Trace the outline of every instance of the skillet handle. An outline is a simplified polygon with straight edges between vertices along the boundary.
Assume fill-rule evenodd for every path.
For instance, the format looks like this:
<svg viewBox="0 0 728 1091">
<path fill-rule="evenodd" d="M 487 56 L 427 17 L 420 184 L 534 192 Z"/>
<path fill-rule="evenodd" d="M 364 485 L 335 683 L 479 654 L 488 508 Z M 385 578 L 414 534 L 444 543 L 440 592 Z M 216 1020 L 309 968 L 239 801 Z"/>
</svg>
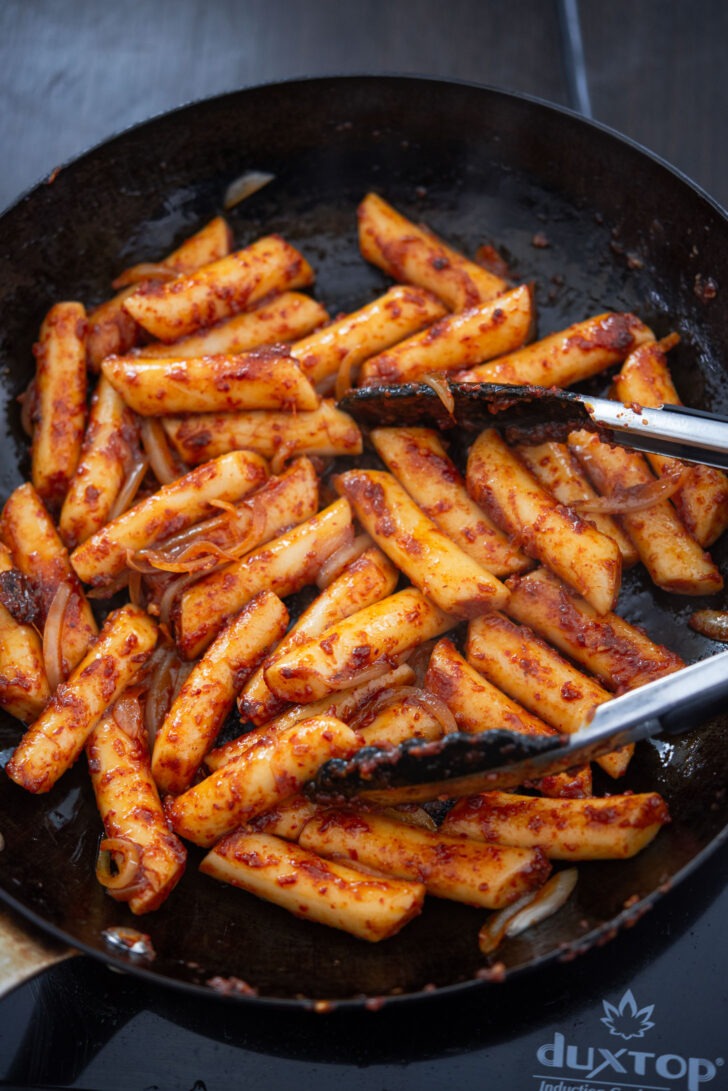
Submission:
<svg viewBox="0 0 728 1091">
<path fill-rule="evenodd" d="M 17 987 L 43 971 L 79 953 L 74 949 L 44 934 L 4 904 L 0 909 L 0 999 Z"/>
</svg>

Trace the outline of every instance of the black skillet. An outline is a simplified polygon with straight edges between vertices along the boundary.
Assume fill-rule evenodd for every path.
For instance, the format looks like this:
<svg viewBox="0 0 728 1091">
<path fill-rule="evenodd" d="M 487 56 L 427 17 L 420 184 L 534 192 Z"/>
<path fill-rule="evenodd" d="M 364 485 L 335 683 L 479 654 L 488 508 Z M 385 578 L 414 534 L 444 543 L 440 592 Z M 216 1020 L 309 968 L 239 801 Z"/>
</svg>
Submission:
<svg viewBox="0 0 728 1091">
<path fill-rule="evenodd" d="M 469 85 L 404 78 L 323 78 L 251 89 L 181 109 L 121 135 L 53 174 L 0 219 L 0 354 L 7 425 L 0 469 L 3 498 L 22 478 L 28 467 L 14 398 L 32 375 L 31 347 L 46 309 L 57 299 L 102 300 L 114 273 L 132 262 L 157 259 L 220 209 L 227 185 L 248 169 L 272 172 L 276 180 L 229 214 L 237 242 L 242 245 L 264 232 L 279 231 L 303 250 L 319 272 L 315 292 L 333 313 L 353 309 L 380 292 L 388 282 L 357 253 L 355 208 L 370 188 L 470 253 L 485 242 L 497 246 L 517 278 L 535 282 L 541 334 L 607 308 L 636 310 L 661 335 L 677 328 L 683 340 L 673 355 L 678 385 L 687 404 L 725 413 L 728 310 L 722 298 L 728 281 L 728 223 L 720 209 L 670 168 L 601 127 L 535 101 Z M 162 911 L 139 921 L 102 892 L 93 875 L 99 825 L 82 761 L 49 794 L 34 799 L 0 776 L 0 897 L 48 932 L 95 956 L 155 980 L 209 996 L 220 987 L 249 1002 L 305 1004 L 325 1000 L 344 1003 L 480 987 L 494 975 L 476 948 L 482 912 L 431 899 L 423 915 L 394 939 L 374 947 L 302 921 L 197 874 L 195 850 L 182 883 Z M 728 812 L 725 719 L 669 743 L 643 743 L 624 787 L 659 789 L 668 800 L 674 820 L 650 848 L 631 862 L 584 865 L 575 897 L 561 913 L 497 952 L 508 976 L 583 951 L 633 920 L 725 838 Z M 691 610 L 707 603 L 654 593 L 637 571 L 626 574 L 620 610 L 691 661 L 718 649 L 686 627 Z M 103 932 L 122 925 L 147 931 L 156 957 L 151 961 L 108 946 Z M 19 736 L 18 724 L 4 718 L 0 724 L 0 752 L 5 760 Z M 713 552 L 724 563 L 725 544 Z"/>
</svg>

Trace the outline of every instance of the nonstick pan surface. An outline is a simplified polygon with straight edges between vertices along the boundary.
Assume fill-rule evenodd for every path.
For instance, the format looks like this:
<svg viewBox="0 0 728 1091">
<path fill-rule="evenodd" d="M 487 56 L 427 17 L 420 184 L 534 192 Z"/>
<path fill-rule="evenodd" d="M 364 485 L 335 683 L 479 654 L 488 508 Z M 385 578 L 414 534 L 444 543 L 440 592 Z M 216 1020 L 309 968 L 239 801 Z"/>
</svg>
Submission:
<svg viewBox="0 0 728 1091">
<path fill-rule="evenodd" d="M 540 335 L 606 309 L 634 310 L 661 335 L 677 328 L 683 338 L 673 357 L 679 391 L 687 404 L 726 413 L 728 224 L 722 211 L 685 179 L 635 145 L 575 115 L 539 102 L 471 85 L 398 77 L 346 77 L 309 80 L 249 89 L 180 109 L 116 137 L 53 174 L 0 218 L 0 332 L 5 438 L 0 457 L 2 501 L 29 469 L 16 398 L 33 374 L 32 346 L 47 308 L 58 299 L 79 299 L 91 306 L 108 297 L 111 277 L 134 261 L 155 261 L 221 209 L 227 185 L 249 169 L 271 172 L 275 180 L 227 215 L 238 246 L 276 230 L 301 249 L 318 271 L 314 292 L 333 315 L 359 307 L 389 284 L 358 255 L 355 206 L 371 188 L 472 255 L 482 243 L 496 246 L 518 280 L 535 282 Z M 106 895 L 93 876 L 100 826 L 83 759 L 48 795 L 34 798 L 0 776 L 0 896 L 71 945 L 135 973 L 206 995 L 223 992 L 252 1003 L 369 1003 L 474 987 L 580 953 L 637 918 L 682 875 L 703 861 L 724 837 L 728 822 L 726 718 L 674 741 L 642 745 L 623 787 L 659 789 L 669 803 L 673 821 L 635 860 L 583 865 L 576 893 L 564 911 L 498 950 L 499 967 L 489 967 L 476 945 L 483 912 L 430 898 L 424 913 L 392 940 L 373 946 L 307 922 L 199 875 L 194 847 L 182 883 L 160 911 L 140 920 Z M 693 609 L 725 603 L 668 596 L 653 589 L 639 570 L 626 573 L 620 612 L 691 661 L 719 649 L 686 626 Z M 148 932 L 155 958 L 137 958 L 108 945 L 103 932 L 121 926 Z M 5 716 L 0 722 L 0 753 L 5 763 L 20 735 L 19 725 Z M 726 548 L 723 542 L 712 553 L 725 571 Z"/>
</svg>

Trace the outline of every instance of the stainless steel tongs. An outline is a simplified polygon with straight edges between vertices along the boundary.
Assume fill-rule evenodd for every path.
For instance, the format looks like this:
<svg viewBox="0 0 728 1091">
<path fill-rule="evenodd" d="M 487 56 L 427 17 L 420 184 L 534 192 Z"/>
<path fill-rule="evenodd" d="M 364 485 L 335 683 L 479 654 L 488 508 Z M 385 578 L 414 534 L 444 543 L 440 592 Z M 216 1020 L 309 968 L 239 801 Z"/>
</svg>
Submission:
<svg viewBox="0 0 728 1091">
<path fill-rule="evenodd" d="M 339 403 L 339 407 L 361 423 L 371 427 L 428 425 L 446 429 L 457 427 L 469 431 L 480 431 L 491 426 L 504 430 L 508 441 L 530 444 L 539 443 L 549 439 L 564 439 L 571 431 L 584 428 L 596 431 L 610 442 L 644 451 L 671 456 L 728 470 L 728 418 L 681 406 L 665 405 L 659 408 L 628 407 L 619 402 L 552 388 L 482 383 L 460 383 L 444 379 L 443 397 L 426 383 L 366 387 L 349 392 Z"/>
<path fill-rule="evenodd" d="M 393 748 L 365 747 L 349 759 L 334 759 L 324 764 L 306 790 L 309 796 L 319 801 L 334 802 L 354 797 L 380 803 L 419 802 L 444 797 L 453 798 L 490 790 L 513 787 L 591 760 L 620 747 L 660 733 L 678 734 L 697 726 L 714 713 L 728 706 L 728 651 L 722 652 L 597 706 L 591 721 L 573 735 L 531 736 L 495 729 L 476 734 L 452 733 L 435 742 L 411 739 Z"/>
</svg>

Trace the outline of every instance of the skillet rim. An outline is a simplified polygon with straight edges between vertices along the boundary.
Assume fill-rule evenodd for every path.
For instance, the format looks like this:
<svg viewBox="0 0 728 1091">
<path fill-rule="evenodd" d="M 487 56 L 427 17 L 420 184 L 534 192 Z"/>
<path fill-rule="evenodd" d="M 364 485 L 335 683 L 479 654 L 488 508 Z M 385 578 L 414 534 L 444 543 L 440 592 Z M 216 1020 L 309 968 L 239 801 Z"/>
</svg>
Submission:
<svg viewBox="0 0 728 1091">
<path fill-rule="evenodd" d="M 373 1000 L 382 1005 L 449 996 L 479 986 L 511 980 L 555 962 L 581 954 L 607 940 L 640 917 L 654 904 L 696 870 L 728 839 L 728 824 L 672 876 L 666 885 L 656 887 L 636 903 L 612 918 L 566 944 L 508 970 L 503 978 L 491 974 L 441 986 L 433 990 L 421 987 L 418 991 L 374 997 L 361 995 L 338 999 L 222 994 L 210 986 L 167 976 L 135 960 L 82 942 L 20 902 L 0 886 L 0 899 L 44 932 L 101 962 L 131 973 L 158 986 L 169 987 L 191 995 L 293 1010 L 318 1010 L 323 1004 L 327 1010 L 361 1009 L 372 1005 Z M 689 189 L 728 225 L 728 210 L 680 169 L 638 141 L 595 119 L 585 117 L 572 108 L 534 95 L 462 79 L 394 72 L 373 74 L 354 73 L 300 76 L 248 85 L 187 101 L 118 130 L 66 160 L 24 191 L 0 212 L 0 232 L 6 217 L 31 201 L 36 193 L 54 182 L 58 176 L 97 155 L 106 153 L 117 143 L 142 130 L 190 111 L 224 105 L 253 92 L 315 84 L 375 85 L 385 83 L 406 87 L 420 84 L 454 86 L 488 94 L 506 101 L 514 100 L 527 103 L 550 114 L 561 115 L 612 140 L 618 146 L 626 146 L 640 157 L 645 157 Z"/>
<path fill-rule="evenodd" d="M 80 152 L 65 159 L 24 189 L 6 206 L 0 209 L 0 227 L 5 216 L 13 211 L 43 186 L 52 184 L 59 175 L 79 162 L 148 125 L 171 118 L 180 113 L 202 106 L 212 105 L 248 92 L 304 84 L 332 82 L 363 82 L 372 83 L 384 81 L 453 85 L 526 102 L 566 116 L 586 126 L 597 130 L 645 156 L 679 179 L 706 201 L 728 222 L 728 206 L 724 206 L 688 174 L 661 155 L 636 139 L 593 117 L 587 117 L 571 107 L 529 93 L 501 88 L 495 85 L 462 79 L 392 71 L 373 74 L 364 72 L 300 76 L 251 84 L 184 101 L 169 109 L 156 112 L 143 119 L 113 131 L 109 136 L 85 146 Z"/>
</svg>

